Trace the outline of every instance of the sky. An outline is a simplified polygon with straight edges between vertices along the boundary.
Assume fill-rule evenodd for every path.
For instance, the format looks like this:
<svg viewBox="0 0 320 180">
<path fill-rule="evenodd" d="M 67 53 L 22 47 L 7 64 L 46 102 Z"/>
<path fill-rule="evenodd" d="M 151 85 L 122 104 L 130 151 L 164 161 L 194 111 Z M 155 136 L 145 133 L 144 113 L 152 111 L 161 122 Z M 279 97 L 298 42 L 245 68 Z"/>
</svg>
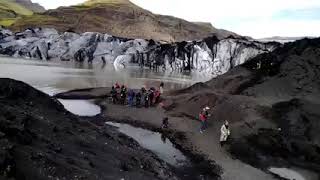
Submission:
<svg viewBox="0 0 320 180">
<path fill-rule="evenodd" d="M 320 0 L 132 0 L 130 1 L 146 9 L 158 14 L 170 15 L 185 19 L 189 21 L 194 21 L 209 22 L 216 28 L 229 30 L 245 36 L 250 36 L 254 38 L 259 38 L 275 36 L 295 37 L 300 36 L 320 36 Z M 51 9 L 60 6 L 67 6 L 81 3 L 85 0 L 32 0 L 33 2 L 37 2 L 44 6 L 47 9 Z"/>
</svg>

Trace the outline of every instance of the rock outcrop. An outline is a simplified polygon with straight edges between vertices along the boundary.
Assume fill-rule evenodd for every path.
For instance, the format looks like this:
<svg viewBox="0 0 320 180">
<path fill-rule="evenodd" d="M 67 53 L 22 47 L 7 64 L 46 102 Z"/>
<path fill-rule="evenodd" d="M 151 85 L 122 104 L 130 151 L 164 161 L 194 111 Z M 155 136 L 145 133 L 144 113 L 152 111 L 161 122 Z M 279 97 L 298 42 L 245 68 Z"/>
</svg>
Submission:
<svg viewBox="0 0 320 180">
<path fill-rule="evenodd" d="M 73 61 L 84 62 L 101 61 L 104 63 L 114 64 L 116 69 L 124 68 L 132 63 L 140 65 L 141 67 L 145 66 L 155 70 L 172 71 L 194 71 L 214 75 L 219 75 L 238 65 L 243 63 L 259 54 L 271 51 L 278 47 L 278 43 L 262 43 L 251 41 L 244 39 L 231 37 L 220 40 L 216 36 L 209 37 L 203 40 L 189 42 L 185 41 L 168 44 L 163 44 L 152 40 L 136 39 L 131 39 L 116 37 L 106 34 L 92 32 L 88 32 L 81 34 L 70 32 L 66 32 L 59 34 L 55 29 L 45 28 L 38 28 L 34 29 L 28 29 L 22 32 L 14 33 L 5 29 L 0 29 L 0 54 L 3 54 L 15 57 L 43 59 L 41 60 L 58 59 L 64 61 Z"/>
</svg>

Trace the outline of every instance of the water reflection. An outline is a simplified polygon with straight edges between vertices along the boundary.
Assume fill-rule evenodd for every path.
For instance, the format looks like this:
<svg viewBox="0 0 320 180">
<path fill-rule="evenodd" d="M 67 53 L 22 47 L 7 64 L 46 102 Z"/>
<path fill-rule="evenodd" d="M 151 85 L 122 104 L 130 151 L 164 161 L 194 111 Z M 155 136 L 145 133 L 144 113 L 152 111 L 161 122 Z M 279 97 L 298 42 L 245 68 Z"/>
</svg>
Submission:
<svg viewBox="0 0 320 180">
<path fill-rule="evenodd" d="M 166 89 L 175 89 L 187 87 L 198 81 L 206 81 L 211 77 L 205 77 L 201 75 L 187 73 L 183 74 L 176 72 L 154 72 L 147 69 L 142 69 L 135 66 L 130 67 L 119 72 L 115 71 L 112 64 L 108 64 L 101 70 L 101 62 L 95 62 L 91 64 L 84 63 L 64 62 L 52 62 L 42 61 L 26 60 L 4 57 L 0 57 L 0 77 L 12 78 L 18 80 L 20 80 L 40 89 L 47 88 L 52 88 L 61 91 L 81 88 L 98 87 L 105 87 L 113 85 L 116 82 L 123 83 L 132 88 L 139 88 L 142 86 L 152 87 L 150 86 L 158 86 L 161 81 L 164 81 Z"/>
<path fill-rule="evenodd" d="M 83 116 L 94 116 L 100 114 L 101 110 L 102 109 L 98 106 L 94 104 L 94 102 L 87 100 L 65 100 L 59 99 L 60 102 L 64 105 L 65 109 L 72 113 L 76 115 Z"/>
<path fill-rule="evenodd" d="M 137 141 L 141 146 L 154 152 L 163 160 L 170 164 L 174 166 L 180 166 L 189 163 L 187 159 L 182 153 L 182 152 L 175 148 L 171 141 L 163 141 L 163 136 L 159 133 L 150 131 L 145 129 L 139 128 L 134 127 L 126 124 L 115 123 L 111 122 L 106 122 L 106 124 L 117 127 L 119 131 L 131 137 Z"/>
<path fill-rule="evenodd" d="M 269 171 L 285 179 L 292 180 L 318 180 L 319 177 L 318 176 L 316 173 L 309 171 L 298 168 L 280 168 L 273 167 L 269 168 Z"/>
</svg>

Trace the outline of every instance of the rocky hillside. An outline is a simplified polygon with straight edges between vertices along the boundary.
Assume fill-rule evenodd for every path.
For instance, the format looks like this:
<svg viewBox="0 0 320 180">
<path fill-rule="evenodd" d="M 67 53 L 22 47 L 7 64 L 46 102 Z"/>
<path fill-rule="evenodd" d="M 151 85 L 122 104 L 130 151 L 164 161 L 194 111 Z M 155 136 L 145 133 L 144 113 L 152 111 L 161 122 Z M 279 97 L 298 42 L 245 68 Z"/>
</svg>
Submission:
<svg viewBox="0 0 320 180">
<path fill-rule="evenodd" d="M 30 0 L 15 0 L 16 2 L 17 3 L 36 13 L 40 13 L 45 11 L 45 8 L 40 5 L 41 4 L 35 3 L 34 3 Z"/>
<path fill-rule="evenodd" d="M 149 180 L 179 179 L 168 165 L 159 159 L 149 151 L 145 150 L 135 141 L 112 128 L 107 126 L 98 126 L 80 118 L 66 111 L 62 105 L 56 100 L 24 83 L 8 79 L 0 79 L 0 162 L 0 179 L 7 180 L 34 179 L 68 179 L 72 180 L 87 179 L 104 179 L 108 180 L 121 179 L 142 179 Z"/>
<path fill-rule="evenodd" d="M 320 129 L 319 113 L 320 101 L 320 38 L 316 39 L 305 39 L 286 44 L 270 53 L 263 53 L 222 75 L 217 77 L 206 83 L 199 83 L 187 89 L 179 91 L 174 93 L 174 99 L 169 109 L 170 112 L 178 116 L 183 116 L 194 117 L 202 107 L 208 105 L 213 108 L 210 110 L 214 117 L 210 121 L 210 126 L 216 126 L 217 131 L 221 124 L 225 120 L 229 120 L 231 129 L 231 141 L 227 147 L 234 156 L 257 167 L 265 169 L 271 166 L 282 167 L 298 166 L 320 172 L 320 137 L 318 132 Z"/>
<path fill-rule="evenodd" d="M 11 25 L 18 19 L 25 16 L 29 16 L 33 14 L 35 12 L 44 12 L 45 10 L 43 7 L 36 3 L 33 3 L 29 0 L 1 0 L 0 3 L 0 25 L 5 26 L 9 26 Z"/>
<path fill-rule="evenodd" d="M 62 7 L 29 17 L 24 18 L 16 22 L 11 28 L 16 31 L 22 31 L 27 28 L 44 27 L 56 28 L 60 32 L 66 32 L 66 31 L 79 33 L 90 32 L 94 32 L 107 33 L 116 36 L 132 38 L 152 39 L 158 41 L 168 42 L 188 40 L 196 40 L 215 34 L 219 37 L 226 37 L 232 35 L 236 36 L 236 34 L 228 31 L 216 29 L 209 24 L 189 22 L 175 17 L 158 15 L 150 12 L 137 6 L 128 0 L 89 0 L 84 3 L 76 6 L 66 7 Z"/>
<path fill-rule="evenodd" d="M 75 61 L 82 62 L 89 62 L 96 61 L 112 65 L 117 69 L 124 68 L 132 63 L 148 67 L 151 69 L 165 71 L 192 71 L 215 75 L 219 75 L 261 53 L 269 52 L 278 47 L 278 43 L 264 43 L 249 41 L 245 39 L 232 37 L 219 40 L 216 36 L 209 37 L 202 40 L 190 42 L 185 41 L 176 43 L 166 44 L 160 43 L 152 40 L 119 38 L 107 34 L 88 32 L 81 34 L 67 32 L 60 34 L 54 29 L 42 28 L 31 29 L 15 34 L 8 30 L 4 29 L 0 30 L 0 54 L 3 54 L 15 57 L 32 58 L 47 60 Z"/>
</svg>

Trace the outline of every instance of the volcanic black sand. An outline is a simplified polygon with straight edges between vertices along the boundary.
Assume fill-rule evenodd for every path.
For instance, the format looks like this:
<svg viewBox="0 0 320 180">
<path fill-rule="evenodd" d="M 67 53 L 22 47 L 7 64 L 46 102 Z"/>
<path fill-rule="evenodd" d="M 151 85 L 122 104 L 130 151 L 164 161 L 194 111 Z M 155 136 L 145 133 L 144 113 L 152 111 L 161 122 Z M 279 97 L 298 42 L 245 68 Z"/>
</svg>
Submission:
<svg viewBox="0 0 320 180">
<path fill-rule="evenodd" d="M 142 148 L 132 139 L 118 132 L 109 126 L 100 126 L 67 112 L 57 100 L 21 82 L 8 79 L 0 79 L 0 142 L 1 146 L 0 153 L 0 179 L 29 179 L 31 180 L 42 179 L 108 179 L 112 180 L 119 179 L 143 179 L 147 180 L 154 179 L 181 179 L 169 166 L 152 153 Z"/>
<path fill-rule="evenodd" d="M 176 144 L 186 151 L 203 154 L 210 160 L 215 161 L 223 170 L 222 179 L 238 180 L 275 179 L 266 169 L 271 166 L 286 167 L 293 166 L 311 170 L 315 172 L 320 172 L 320 116 L 320 39 L 304 39 L 292 43 L 288 43 L 271 53 L 260 55 L 242 65 L 231 70 L 225 74 L 205 83 L 198 83 L 186 89 L 168 93 L 163 103 L 163 108 L 138 109 L 111 104 L 104 100 L 99 103 L 105 110 L 103 114 L 104 118 L 110 118 L 115 121 L 119 121 L 162 131 L 160 127 L 163 116 L 169 116 L 169 130 L 165 130 L 169 136 L 173 134 L 179 134 L 183 139 L 172 136 L 170 138 L 175 140 Z M 203 134 L 199 134 L 199 123 L 197 119 L 198 112 L 205 106 L 209 106 L 212 115 L 209 121 L 209 129 Z M 224 120 L 229 120 L 231 128 L 231 138 L 227 146 L 220 148 L 219 143 L 220 128 Z"/>
<path fill-rule="evenodd" d="M 175 95 L 171 106 L 168 112 L 177 116 L 191 117 L 195 115 L 199 109 L 207 104 L 213 107 L 211 111 L 213 115 L 211 126 L 215 126 L 223 120 L 228 120 L 231 124 L 232 138 L 228 150 L 232 156 L 252 165 L 263 169 L 271 165 L 286 166 L 295 165 L 314 170 L 316 172 L 320 172 L 320 135 L 319 135 L 320 125 L 320 39 L 306 39 L 292 43 L 289 43 L 271 53 L 263 54 L 219 77 L 204 84 L 197 84 L 190 88 L 172 93 Z M 261 67 L 257 66 L 261 61 Z"/>
</svg>

